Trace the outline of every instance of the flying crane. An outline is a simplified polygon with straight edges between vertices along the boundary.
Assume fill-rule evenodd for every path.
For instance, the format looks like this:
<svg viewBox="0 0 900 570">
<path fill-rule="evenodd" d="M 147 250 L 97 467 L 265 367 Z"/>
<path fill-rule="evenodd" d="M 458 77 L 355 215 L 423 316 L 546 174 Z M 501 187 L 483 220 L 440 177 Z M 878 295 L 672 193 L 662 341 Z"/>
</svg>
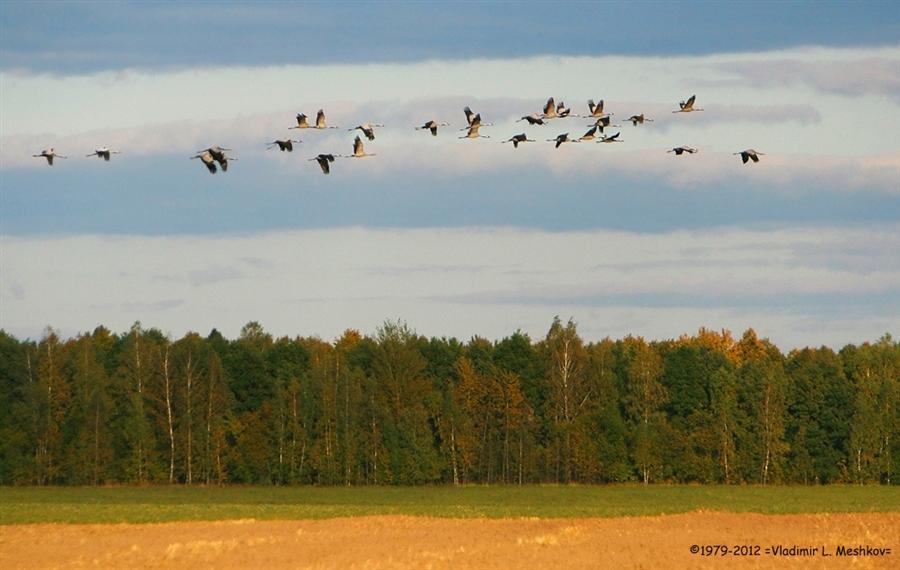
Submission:
<svg viewBox="0 0 900 570">
<path fill-rule="evenodd" d="M 59 158 L 66 159 L 69 157 L 57 154 L 52 146 L 51 148 L 43 150 L 40 154 L 32 155 L 33 157 L 44 158 L 46 159 L 49 166 L 53 166 L 53 162 L 54 158 L 58 157 Z"/>
<path fill-rule="evenodd" d="M 335 158 L 333 154 L 320 154 L 315 157 L 307 160 L 310 161 L 317 161 L 323 173 L 326 175 L 330 174 L 330 163 L 334 162 Z"/>
<path fill-rule="evenodd" d="M 520 143 L 529 142 L 536 142 L 532 139 L 528 139 L 526 135 L 524 133 L 518 134 L 505 141 L 501 141 L 504 143 L 512 142 L 516 149 Z"/>
<path fill-rule="evenodd" d="M 759 162 L 759 156 L 764 156 L 765 154 L 757 151 L 753 149 L 747 149 L 737 153 L 732 153 L 735 155 L 740 155 L 744 164 L 751 160 L 755 163 Z"/>
<path fill-rule="evenodd" d="M 286 140 L 276 140 L 266 144 L 269 150 L 270 150 L 276 146 L 283 152 L 293 152 L 293 143 L 300 143 L 303 141 L 299 140 L 288 139 Z"/>
<path fill-rule="evenodd" d="M 672 112 L 673 113 L 687 113 L 697 111 L 703 111 L 703 108 L 694 108 L 694 104 L 696 99 L 696 95 L 694 94 L 686 101 L 682 101 L 679 103 L 680 109 Z"/>
<path fill-rule="evenodd" d="M 112 154 L 120 154 L 120 151 L 111 150 L 106 147 L 102 147 L 94 150 L 94 152 L 90 154 L 86 155 L 86 157 L 91 157 L 96 156 L 105 160 L 105 161 L 109 161 Z"/>
<path fill-rule="evenodd" d="M 416 130 L 430 130 L 433 136 L 437 136 L 438 127 L 443 126 L 450 126 L 450 124 L 445 122 L 438 123 L 434 120 L 430 120 L 423 125 L 419 127 L 415 127 Z"/>
</svg>

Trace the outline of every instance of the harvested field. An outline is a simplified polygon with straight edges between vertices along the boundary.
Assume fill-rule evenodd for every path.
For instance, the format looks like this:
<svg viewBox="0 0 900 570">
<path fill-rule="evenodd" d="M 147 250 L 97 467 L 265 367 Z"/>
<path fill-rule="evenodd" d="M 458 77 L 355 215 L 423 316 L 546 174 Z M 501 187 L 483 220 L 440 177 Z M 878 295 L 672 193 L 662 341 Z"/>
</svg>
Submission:
<svg viewBox="0 0 900 570">
<path fill-rule="evenodd" d="M 686 514 L 646 517 L 551 519 L 459 519 L 401 516 L 375 516 L 313 520 L 277 521 L 244 520 L 147 524 L 40 524 L 0 526 L 0 559 L 4 568 L 297 568 L 320 569 L 535 568 L 560 570 L 574 568 L 900 568 L 900 513 L 853 513 L 769 515 L 751 513 L 695 512 Z M 705 556 L 690 553 L 691 545 L 760 546 L 759 556 Z M 849 557 L 836 555 L 838 546 L 890 548 L 892 554 Z M 775 545 L 819 549 L 811 556 L 777 556 L 764 550 Z M 822 557 L 822 546 L 831 557 Z"/>
</svg>

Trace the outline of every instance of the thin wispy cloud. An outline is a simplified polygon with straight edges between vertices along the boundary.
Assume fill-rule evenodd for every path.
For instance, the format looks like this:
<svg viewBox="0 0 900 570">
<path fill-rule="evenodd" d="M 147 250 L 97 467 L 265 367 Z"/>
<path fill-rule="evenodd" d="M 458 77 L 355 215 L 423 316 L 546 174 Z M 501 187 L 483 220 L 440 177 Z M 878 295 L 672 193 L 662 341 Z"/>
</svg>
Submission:
<svg viewBox="0 0 900 570">
<path fill-rule="evenodd" d="M 748 86 L 759 89 L 776 86 L 806 86 L 816 91 L 854 97 L 869 95 L 887 96 L 900 104 L 900 67 L 896 58 L 870 57 L 851 61 L 830 60 L 822 61 L 806 61 L 795 59 L 768 61 L 740 61 L 719 64 L 719 70 L 737 77 L 732 80 L 706 82 L 707 85 L 728 85 L 739 88 Z"/>
<path fill-rule="evenodd" d="M 517 149 L 493 140 L 443 140 L 410 130 L 419 143 L 383 145 L 379 139 L 365 147 L 377 157 L 337 160 L 330 176 L 323 176 L 315 163 L 306 160 L 311 150 L 305 143 L 291 154 L 259 149 L 257 154 L 241 153 L 228 172 L 212 176 L 186 154 L 134 157 L 119 156 L 109 163 L 98 160 L 63 161 L 55 167 L 4 170 L 4 231 L 19 235 L 89 233 L 134 234 L 202 234 L 352 226 L 385 227 L 434 227 L 480 225 L 512 225 L 557 230 L 608 228 L 655 232 L 738 224 L 780 223 L 842 225 L 896 222 L 900 198 L 897 188 L 897 157 L 863 158 L 764 155 L 758 164 L 742 164 L 739 157 L 702 146 L 699 155 L 676 157 L 662 147 L 633 152 L 622 145 L 570 144 L 554 150 L 552 143 L 530 143 Z M 348 153 L 353 134 L 340 145 L 319 148 Z"/>
<path fill-rule="evenodd" d="M 21 336 L 36 336 L 47 323 L 66 331 L 86 330 L 100 323 L 122 331 L 136 319 L 174 333 L 215 327 L 232 336 L 249 320 L 260 320 L 275 334 L 319 334 L 331 338 L 348 326 L 371 332 L 386 317 L 401 315 L 426 334 L 501 337 L 519 328 L 539 337 L 554 314 L 574 315 L 593 337 L 633 333 L 661 339 L 706 326 L 739 330 L 750 325 L 788 347 L 822 343 L 835 345 L 875 338 L 897 324 L 900 317 L 900 268 L 895 263 L 873 264 L 871 258 L 873 243 L 882 253 L 900 249 L 900 227 L 895 224 L 869 228 L 787 227 L 760 229 L 718 229 L 650 234 L 602 231 L 552 233 L 511 228 L 476 228 L 400 230 L 343 229 L 209 237 L 3 237 L 5 271 L 17 277 L 0 291 L 6 329 Z M 804 329 L 806 322 L 828 323 L 837 314 L 845 328 Z M 615 320 L 628 316 L 630 329 Z"/>
<path fill-rule="evenodd" d="M 544 128 L 534 128 L 519 120 L 530 107 L 539 107 L 533 99 L 438 98 L 417 100 L 402 106 L 394 102 L 371 102 L 358 105 L 343 103 L 328 108 L 329 122 L 340 127 L 341 131 L 291 130 L 294 118 L 292 109 L 219 120 L 187 120 L 121 128 L 100 129 L 60 136 L 45 133 L 4 136 L 1 168 L 42 167 L 44 163 L 32 159 L 32 154 L 49 146 L 81 152 L 100 146 L 129 149 L 128 155 L 141 156 L 191 152 L 221 140 L 255 153 L 263 149 L 263 144 L 277 138 L 300 138 L 310 146 L 346 146 L 352 138 L 345 135 L 348 129 L 367 122 L 379 122 L 387 125 L 387 129 L 376 129 L 377 145 L 392 147 L 398 143 L 422 148 L 425 133 L 415 133 L 413 128 L 433 119 L 451 124 L 441 129 L 440 143 L 446 143 L 462 135 L 459 130 L 466 125 L 462 110 L 464 106 L 471 106 L 496 128 L 485 128 L 484 133 L 500 142 L 512 134 L 525 130 L 540 136 L 555 136 L 556 131 L 567 130 L 578 136 L 589 129 L 594 119 L 574 117 L 548 122 Z M 654 143 L 686 126 L 695 129 L 714 124 L 736 126 L 741 124 L 776 125 L 793 122 L 801 126 L 819 122 L 822 116 L 814 107 L 807 105 L 725 105 L 691 117 L 689 122 L 670 118 L 670 105 L 620 101 L 610 101 L 605 108 L 618 110 L 617 127 L 610 127 L 608 133 L 632 128 L 628 120 L 630 113 L 644 114 L 654 122 L 638 131 L 639 140 L 631 141 L 633 146 L 646 146 L 647 134 Z M 312 119 L 324 103 L 306 105 L 306 114 Z M 577 111 L 586 115 L 588 106 L 579 100 Z"/>
<path fill-rule="evenodd" d="M 28 74 L 3 74 L 4 97 L 0 103 L 0 167 L 14 168 L 43 166 L 30 156 L 49 146 L 77 155 L 99 146 L 119 147 L 130 157 L 192 152 L 211 144 L 236 147 L 242 153 L 260 153 L 264 142 L 293 135 L 303 136 L 302 153 L 345 152 L 352 140 L 344 131 L 314 132 L 288 130 L 297 111 L 313 117 L 318 108 L 325 108 L 331 124 L 346 128 L 368 121 L 386 123 L 376 146 L 410 145 L 445 159 L 458 152 L 444 144 L 462 123 L 461 106 L 470 105 L 496 127 L 483 133 L 501 140 L 524 130 L 540 138 L 552 138 L 563 131 L 579 137 L 591 122 L 585 118 L 554 121 L 544 128 L 527 128 L 515 119 L 539 110 L 548 96 L 567 101 L 576 114 L 588 112 L 585 100 L 605 98 L 617 124 L 621 124 L 630 150 L 664 149 L 683 144 L 721 152 L 754 147 L 774 155 L 847 156 L 862 157 L 885 156 L 897 150 L 890 133 L 900 129 L 900 115 L 891 101 L 855 101 L 860 95 L 853 89 L 835 92 L 832 86 L 814 82 L 825 96 L 810 101 L 808 83 L 783 80 L 747 84 L 736 90 L 734 75 L 767 68 L 785 60 L 820 70 L 819 58 L 831 58 L 839 65 L 862 70 L 873 61 L 888 63 L 862 76 L 880 73 L 891 80 L 891 63 L 900 69 L 900 51 L 876 48 L 865 50 L 800 50 L 754 54 L 671 58 L 645 57 L 543 57 L 506 60 L 437 61 L 403 64 L 216 68 L 151 74 L 137 71 L 103 73 L 86 76 L 56 77 Z M 432 118 L 454 124 L 442 133 L 440 151 L 411 129 Z M 684 116 L 671 113 L 678 101 L 697 91 L 704 111 Z M 643 113 L 655 121 L 637 129 L 629 129 L 628 116 Z M 603 92 L 583 77 L 608 76 Z M 497 162 L 467 149 L 469 163 Z M 447 170 L 457 170 L 460 165 L 449 159 Z M 847 108 L 854 108 L 852 123 L 847 117 Z M 246 85 L 262 87 L 248 91 Z"/>
<path fill-rule="evenodd" d="M 377 63 L 431 60 L 609 53 L 625 55 L 704 54 L 816 45 L 847 46 L 877 46 L 896 41 L 896 9 L 889 1 L 846 4 L 800 0 L 780 5 L 775 19 L 769 5 L 708 3 L 685 18 L 685 7 L 676 3 L 607 1 L 599 8 L 583 2 L 504 2 L 501 9 L 490 3 L 343 2 L 339 3 L 227 2 L 212 10 L 204 2 L 154 3 L 109 3 L 9 0 L 0 4 L 0 70 L 27 69 L 59 74 L 80 74 L 102 70 L 137 68 L 157 71 L 196 66 L 286 64 L 308 61 L 327 63 Z"/>
<path fill-rule="evenodd" d="M 541 169 L 558 176 L 618 175 L 681 188 L 722 185 L 736 179 L 790 192 L 813 188 L 828 192 L 863 191 L 900 192 L 900 154 L 863 155 L 778 153 L 778 142 L 770 139 L 771 149 L 761 137 L 748 137 L 748 145 L 732 134 L 730 144 L 721 139 L 703 144 L 704 126 L 716 121 L 727 125 L 730 132 L 746 130 L 741 123 L 779 124 L 806 116 L 814 123 L 819 116 L 810 106 L 750 107 L 739 112 L 716 110 L 673 119 L 662 113 L 654 123 L 635 128 L 628 124 L 607 132 L 622 132 L 623 145 L 601 145 L 591 142 L 555 150 L 544 140 L 566 130 L 576 137 L 587 129 L 588 118 L 551 121 L 548 126 L 527 129 L 539 142 L 515 150 L 499 143 L 510 133 L 526 130 L 515 118 L 495 111 L 528 102 L 522 99 L 476 100 L 472 103 L 488 117 L 500 115 L 495 126 L 481 131 L 491 139 L 460 141 L 459 126 L 443 127 L 438 138 L 413 128 L 429 110 L 446 106 L 445 117 L 463 100 L 417 100 L 411 110 L 395 105 L 337 105 L 331 115 L 333 123 L 343 123 L 338 130 L 289 130 L 288 110 L 219 121 L 188 121 L 76 134 L 58 139 L 57 149 L 83 161 L 82 154 L 102 145 L 127 151 L 114 159 L 127 165 L 154 155 L 173 161 L 172 153 L 180 153 L 179 169 L 184 169 L 189 155 L 212 144 L 228 145 L 244 160 L 234 168 L 257 173 L 274 161 L 283 175 L 307 177 L 317 172 L 305 159 L 320 152 L 350 153 L 353 134 L 346 129 L 364 121 L 347 120 L 351 117 L 368 117 L 373 121 L 385 121 L 388 127 L 376 130 L 376 140 L 366 147 L 380 156 L 363 164 L 336 165 L 334 177 L 366 178 L 381 177 L 405 184 L 401 177 L 412 172 L 434 172 L 446 176 Z M 30 155 L 47 145 L 44 135 L 20 135 L 3 138 L 3 167 L 46 171 L 46 164 Z M 293 154 L 267 150 L 264 144 L 274 139 L 273 132 L 285 133 L 279 137 L 303 137 Z M 743 167 L 733 153 L 751 145 L 768 154 L 760 164 Z M 701 148 L 700 155 L 677 158 L 664 152 L 681 143 Z M 456 125 L 462 123 L 462 111 L 456 110 Z M 63 161 L 57 168 L 70 168 Z"/>
</svg>

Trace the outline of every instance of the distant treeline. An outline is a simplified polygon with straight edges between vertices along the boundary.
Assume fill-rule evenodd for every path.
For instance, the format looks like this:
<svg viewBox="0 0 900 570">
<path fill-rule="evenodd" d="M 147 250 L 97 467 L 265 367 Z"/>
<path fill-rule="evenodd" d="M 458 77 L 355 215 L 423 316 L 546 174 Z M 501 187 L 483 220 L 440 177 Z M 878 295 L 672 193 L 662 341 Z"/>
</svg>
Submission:
<svg viewBox="0 0 900 570">
<path fill-rule="evenodd" d="M 102 328 L 65 340 L 49 328 L 40 342 L 20 341 L 0 330 L 0 485 L 89 485 L 131 483 L 319 485 L 614 482 L 787 483 L 895 483 L 900 462 L 900 345 L 887 334 L 874 344 L 848 345 L 838 352 L 822 347 L 783 352 L 750 329 L 737 341 L 729 333 L 704 330 L 675 340 L 648 342 L 639 337 L 585 343 L 573 324 L 556 319 L 538 342 L 519 332 L 495 342 L 476 337 L 468 341 L 418 336 L 403 323 L 387 322 L 370 338 L 350 329 L 333 343 L 314 338 L 273 338 L 255 321 L 245 325 L 238 340 L 228 340 L 214 329 L 206 338 L 193 332 L 176 341 L 138 323 L 121 336 Z"/>
</svg>

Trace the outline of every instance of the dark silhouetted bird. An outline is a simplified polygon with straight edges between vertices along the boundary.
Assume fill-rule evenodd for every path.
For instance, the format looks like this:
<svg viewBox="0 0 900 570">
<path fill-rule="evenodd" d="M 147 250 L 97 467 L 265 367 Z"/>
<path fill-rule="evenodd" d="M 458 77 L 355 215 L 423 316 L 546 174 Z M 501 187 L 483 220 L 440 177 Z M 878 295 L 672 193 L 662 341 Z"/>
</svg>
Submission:
<svg viewBox="0 0 900 570">
<path fill-rule="evenodd" d="M 120 154 L 120 151 L 111 150 L 106 147 L 102 147 L 94 150 L 94 152 L 90 154 L 86 155 L 86 157 L 91 157 L 96 156 L 105 160 L 105 161 L 109 161 L 112 154 Z"/>
<path fill-rule="evenodd" d="M 642 114 L 638 115 L 632 115 L 628 120 L 632 122 L 633 126 L 637 126 L 638 124 L 642 124 L 646 121 L 647 122 L 653 122 L 653 119 L 647 118 Z"/>
<path fill-rule="evenodd" d="M 293 143 L 301 143 L 302 141 L 298 140 L 288 139 L 286 140 L 277 140 L 267 143 L 268 149 L 272 149 L 277 145 L 279 149 L 283 152 L 293 152 Z"/>
<path fill-rule="evenodd" d="M 535 114 L 531 114 L 533 115 L 524 116 L 515 122 L 527 121 L 531 125 L 540 125 L 542 126 L 546 124 L 544 120 L 540 117 Z"/>
<path fill-rule="evenodd" d="M 528 139 L 526 135 L 524 133 L 518 134 L 505 141 L 502 141 L 503 143 L 512 142 L 516 149 L 520 143 L 529 142 L 536 142 L 532 139 Z"/>
<path fill-rule="evenodd" d="M 677 156 L 681 156 L 684 153 L 692 154 L 698 152 L 698 150 L 694 148 L 683 146 L 679 146 L 681 147 L 676 147 L 668 151 L 668 153 L 673 153 Z"/>
<path fill-rule="evenodd" d="M 437 136 L 438 127 L 443 126 L 450 126 L 450 124 L 445 122 L 439 123 L 434 120 L 430 120 L 420 127 L 416 127 L 416 130 L 430 130 L 433 136 Z"/>
<path fill-rule="evenodd" d="M 749 149 L 736 153 L 732 153 L 735 155 L 740 155 L 744 164 L 746 164 L 751 159 L 754 163 L 759 162 L 759 156 L 764 156 L 765 154 L 757 151 L 753 149 Z"/>
<path fill-rule="evenodd" d="M 334 162 L 335 158 L 333 154 L 320 154 L 315 157 L 307 160 L 312 161 L 317 161 L 323 173 L 327 175 L 330 174 L 330 163 Z"/>
<path fill-rule="evenodd" d="M 554 139 L 547 139 L 548 142 L 555 142 L 555 148 L 559 148 L 563 143 L 572 143 L 579 142 L 568 138 L 569 133 L 564 133 L 559 135 Z"/>
</svg>

